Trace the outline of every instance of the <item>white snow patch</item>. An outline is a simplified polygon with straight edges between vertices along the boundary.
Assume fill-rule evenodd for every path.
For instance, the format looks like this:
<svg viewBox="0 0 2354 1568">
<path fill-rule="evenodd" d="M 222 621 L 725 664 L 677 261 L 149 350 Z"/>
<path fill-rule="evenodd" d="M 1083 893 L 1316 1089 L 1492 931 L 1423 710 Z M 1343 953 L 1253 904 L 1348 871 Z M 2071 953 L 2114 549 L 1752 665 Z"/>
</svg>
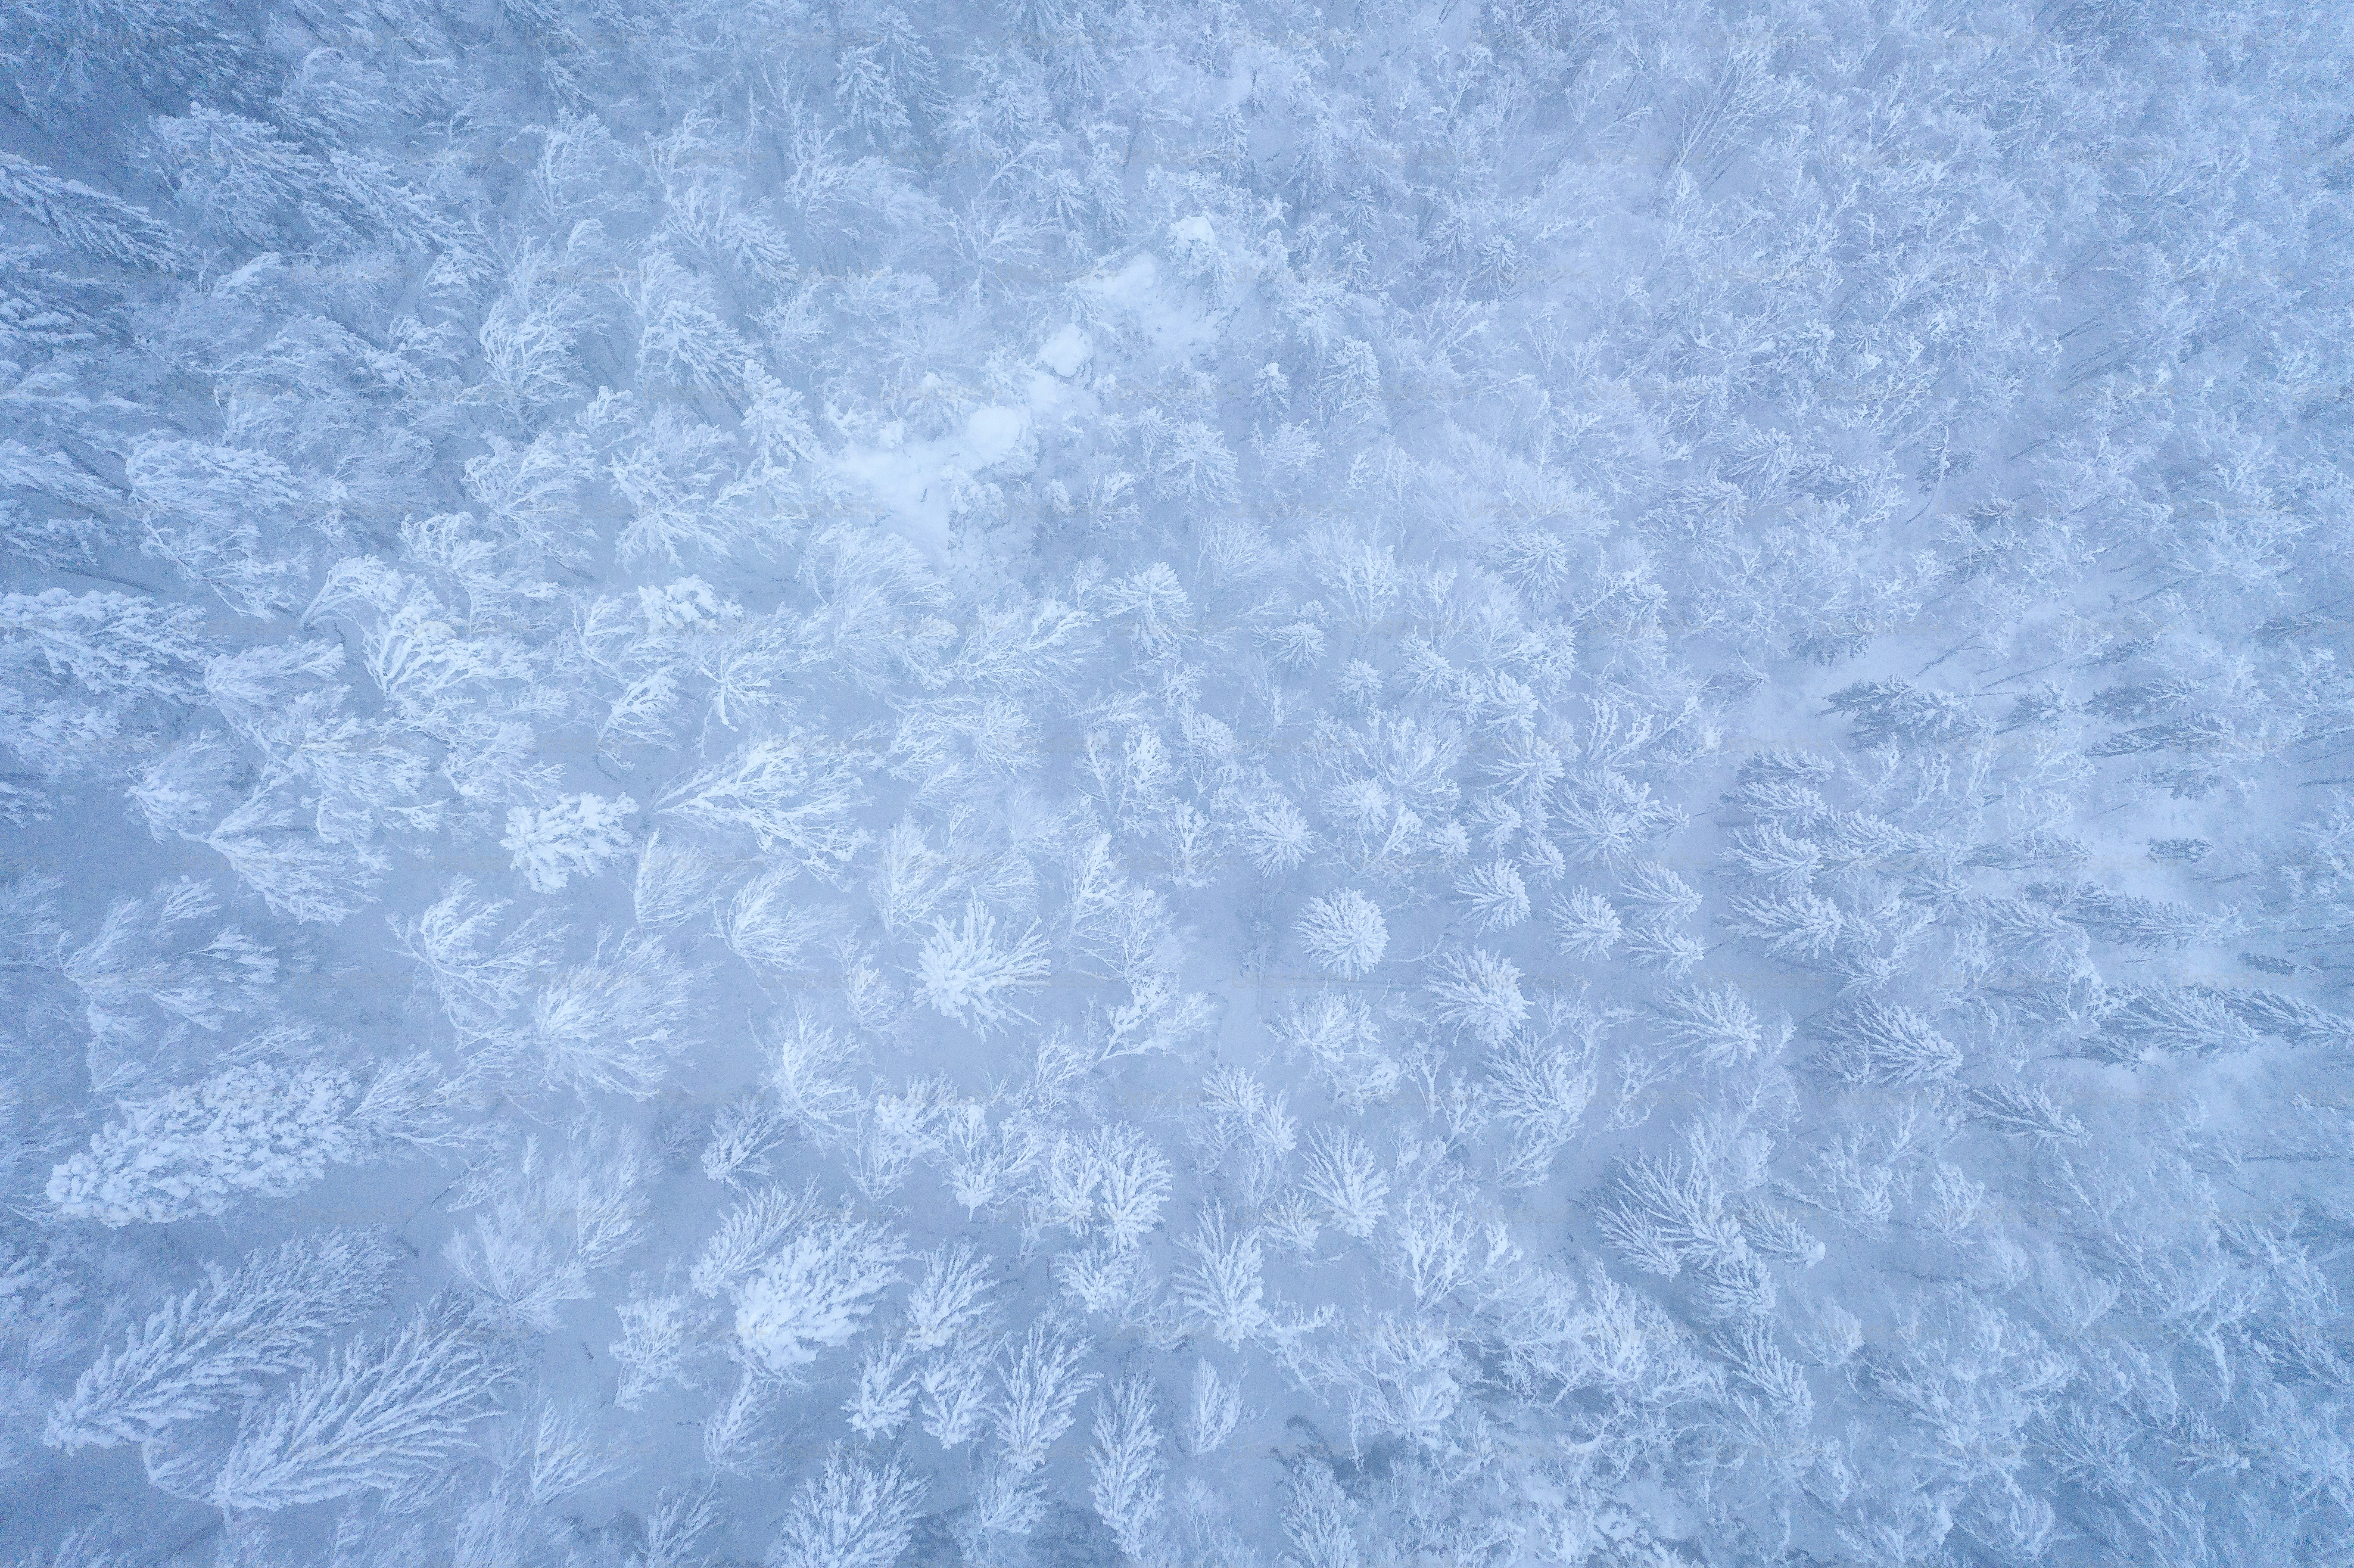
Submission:
<svg viewBox="0 0 2354 1568">
<path fill-rule="evenodd" d="M 1025 410 L 998 406 L 989 406 L 977 409 L 967 418 L 963 440 L 970 460 L 963 465 L 969 471 L 997 465 L 1013 456 L 1030 420 Z"/>
<path fill-rule="evenodd" d="M 1066 325 L 1053 335 L 1041 349 L 1039 355 L 1041 361 L 1060 376 L 1070 377 L 1093 356 L 1093 340 L 1076 325 Z"/>
<path fill-rule="evenodd" d="M 1134 258 L 1114 274 L 1088 279 L 1079 285 L 1100 297 L 1107 304 L 1126 310 L 1136 317 L 1143 338 L 1162 357 L 1182 362 L 1215 338 L 1218 328 L 1209 313 L 1190 298 L 1182 287 L 1164 286 L 1158 260 L 1148 252 Z"/>
<path fill-rule="evenodd" d="M 884 429 L 874 445 L 851 444 L 832 461 L 837 474 L 865 488 L 900 534 L 940 561 L 948 549 L 961 482 L 995 472 L 1014 477 L 1031 471 L 1038 461 L 1037 429 L 1050 418 L 1063 421 L 1093 409 L 1095 401 L 1085 393 L 1044 373 L 1031 375 L 1021 404 L 989 404 L 971 410 L 958 431 L 934 440 L 907 440 L 899 420 Z"/>
</svg>

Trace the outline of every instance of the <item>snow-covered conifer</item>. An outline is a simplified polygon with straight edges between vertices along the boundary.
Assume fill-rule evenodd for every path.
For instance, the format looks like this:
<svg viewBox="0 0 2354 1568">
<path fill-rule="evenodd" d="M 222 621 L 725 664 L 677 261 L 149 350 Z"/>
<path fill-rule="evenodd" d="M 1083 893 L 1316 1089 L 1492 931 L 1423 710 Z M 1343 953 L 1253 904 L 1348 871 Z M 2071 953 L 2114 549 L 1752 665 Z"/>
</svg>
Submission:
<svg viewBox="0 0 2354 1568">
<path fill-rule="evenodd" d="M 910 1542 L 925 1488 L 896 1461 L 872 1462 L 836 1448 L 828 1452 L 822 1470 L 802 1484 L 792 1497 L 768 1561 L 774 1568 L 889 1568 Z"/>
<path fill-rule="evenodd" d="M 734 1287 L 737 1334 L 750 1362 L 770 1374 L 791 1379 L 825 1350 L 844 1345 L 858 1333 L 881 1291 L 897 1280 L 906 1246 L 892 1232 L 872 1223 L 825 1216 L 794 1227 L 768 1258 Z"/>
<path fill-rule="evenodd" d="M 1090 1454 L 1091 1496 L 1097 1510 L 1127 1556 L 1148 1559 L 1165 1503 L 1165 1461 L 1161 1458 L 1157 1404 L 1150 1380 L 1132 1374 L 1118 1383 L 1101 1399 L 1093 1428 L 1094 1443 Z"/>
<path fill-rule="evenodd" d="M 584 794 L 567 798 L 538 811 L 520 805 L 510 810 L 504 846 L 514 856 L 514 864 L 536 893 L 559 892 L 574 875 L 592 875 L 627 849 L 631 838 L 626 823 L 637 810 L 630 797 L 609 798 Z"/>
<path fill-rule="evenodd" d="M 1011 996 L 1039 988 L 1048 977 L 1050 967 L 1045 947 L 1034 928 L 1007 942 L 999 937 L 995 916 L 975 897 L 969 902 L 959 924 L 938 922 L 921 951 L 917 972 L 924 997 L 937 1011 L 983 1033 L 1008 1022 L 1025 1018 L 1012 1006 Z"/>
<path fill-rule="evenodd" d="M 1363 894 L 1351 891 L 1312 900 L 1299 920 L 1299 936 L 1312 959 L 1351 978 L 1369 974 L 1389 949 L 1389 927 L 1382 917 L 1382 907 Z"/>
<path fill-rule="evenodd" d="M 519 1372 L 510 1350 L 456 1305 L 441 1300 L 419 1309 L 398 1333 L 358 1340 L 319 1361 L 243 1425 L 209 1484 L 207 1499 L 225 1510 L 276 1510 L 373 1489 L 401 1496 L 444 1479 L 448 1466 L 475 1445 L 475 1426 L 497 1412 L 499 1396 Z"/>
<path fill-rule="evenodd" d="M 356 1231 L 323 1231 L 302 1235 L 249 1257 L 236 1271 L 214 1271 L 206 1284 L 169 1300 L 130 1331 L 127 1343 L 90 1364 L 48 1415 L 43 1441 L 65 1448 L 148 1441 L 177 1423 L 201 1418 L 262 1392 L 264 1378 L 303 1365 L 312 1340 L 384 1304 L 398 1254 L 384 1234 Z"/>
</svg>

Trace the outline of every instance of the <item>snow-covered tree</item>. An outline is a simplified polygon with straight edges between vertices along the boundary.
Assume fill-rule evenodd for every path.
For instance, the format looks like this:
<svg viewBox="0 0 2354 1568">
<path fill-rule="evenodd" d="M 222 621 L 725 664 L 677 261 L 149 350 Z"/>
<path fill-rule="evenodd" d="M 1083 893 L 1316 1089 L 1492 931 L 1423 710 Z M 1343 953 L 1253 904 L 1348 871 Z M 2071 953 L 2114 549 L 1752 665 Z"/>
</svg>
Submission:
<svg viewBox="0 0 2354 1568">
<path fill-rule="evenodd" d="M 896 1560 L 913 1536 L 917 1511 L 926 1491 L 921 1482 L 894 1462 L 872 1463 L 838 1449 L 829 1450 L 822 1470 L 803 1483 L 793 1495 L 768 1560 L 778 1568 L 885 1568 Z"/>
<path fill-rule="evenodd" d="M 1502 1042 L 1525 1015 L 1528 1004 L 1519 986 L 1520 969 L 1508 959 L 1480 948 L 1445 954 L 1436 962 L 1434 978 L 1425 986 L 1440 1018 L 1491 1045 Z"/>
<path fill-rule="evenodd" d="M 737 1334 L 750 1362 L 773 1375 L 791 1378 L 825 1351 L 849 1343 L 872 1311 L 881 1292 L 897 1279 L 906 1248 L 894 1234 L 872 1223 L 824 1216 L 798 1226 L 734 1290 Z"/>
<path fill-rule="evenodd" d="M 374 1160 L 403 1148 L 445 1148 L 462 1139 L 451 1119 L 445 1084 L 430 1056 L 387 1064 L 365 1080 L 338 1066 L 265 1055 L 152 1098 L 126 1101 L 83 1150 L 56 1166 L 46 1193 L 59 1213 L 116 1226 L 221 1214 L 240 1201 L 286 1197 L 317 1184 L 332 1167 Z"/>
<path fill-rule="evenodd" d="M 797 734 L 753 741 L 726 762 L 679 782 L 656 799 L 650 811 L 708 831 L 748 832 L 765 853 L 782 853 L 822 877 L 835 874 L 867 841 L 867 834 L 849 821 L 865 793 L 857 775 L 863 755 L 811 735 Z"/>
<path fill-rule="evenodd" d="M 1151 1559 L 1165 1503 L 1165 1462 L 1161 1457 L 1157 1403 L 1150 1380 L 1132 1374 L 1114 1385 L 1099 1401 L 1090 1457 L 1091 1495 L 1097 1510 L 1127 1556 L 1140 1560 Z"/>
<path fill-rule="evenodd" d="M 495 1173 L 477 1170 L 461 1187 L 454 1202 L 478 1210 L 472 1227 L 451 1234 L 443 1254 L 457 1276 L 520 1327 L 546 1333 L 557 1327 L 563 1304 L 592 1296 L 596 1276 L 645 1238 L 653 1161 L 633 1133 L 588 1121 L 577 1124 L 560 1148 L 528 1137 L 514 1164 Z"/>
<path fill-rule="evenodd" d="M 132 1329 L 125 1344 L 91 1362 L 48 1414 L 43 1441 L 66 1449 L 152 1440 L 177 1424 L 205 1417 L 263 1393 L 266 1379 L 304 1365 L 313 1340 L 385 1304 L 399 1252 L 381 1233 L 323 1230 L 252 1255 L 234 1271 L 213 1270 L 206 1284 L 172 1298 Z"/>
<path fill-rule="evenodd" d="M 1352 979 L 1370 973 L 1380 962 L 1388 948 L 1388 932 L 1380 907 L 1363 894 L 1352 890 L 1312 900 L 1302 916 L 1299 927 L 1301 939 L 1314 960 Z"/>
<path fill-rule="evenodd" d="M 959 923 L 938 922 L 922 948 L 916 973 L 924 997 L 938 1012 L 984 1033 L 1011 1021 L 1027 1019 L 1013 1007 L 1010 997 L 1042 986 L 1052 969 L 1045 945 L 1034 927 L 1007 942 L 998 933 L 996 918 L 977 897 L 970 899 Z"/>
<path fill-rule="evenodd" d="M 206 1489 L 207 1499 L 228 1511 L 273 1510 L 344 1497 L 367 1489 L 408 1496 L 444 1478 L 451 1462 L 475 1446 L 475 1426 L 497 1413 L 499 1397 L 519 1371 L 504 1346 L 454 1304 L 436 1303 L 420 1309 L 397 1333 L 356 1340 L 316 1362 L 243 1425 Z"/>
<path fill-rule="evenodd" d="M 626 796 L 614 799 L 582 793 L 537 811 L 520 805 L 510 810 L 504 843 L 535 892 L 547 894 L 560 891 L 573 875 L 592 875 L 627 850 L 631 838 L 625 822 L 636 812 L 635 803 Z"/>
<path fill-rule="evenodd" d="M 1262 1249 L 1249 1229 L 1237 1230 L 1222 1209 L 1213 1206 L 1204 1210 L 1182 1246 L 1184 1260 L 1174 1281 L 1178 1296 L 1201 1326 L 1228 1345 L 1240 1346 L 1260 1333 L 1271 1320 L 1265 1304 Z"/>
<path fill-rule="evenodd" d="M 185 1075 L 195 1037 L 217 1036 L 233 1021 L 268 1016 L 281 963 L 271 948 L 228 924 L 206 929 L 220 907 L 219 895 L 207 885 L 189 876 L 160 886 L 144 898 L 116 900 L 90 940 L 62 953 L 58 967 L 81 998 L 83 1017 L 90 1035 L 92 1086 L 103 1092 Z"/>
</svg>

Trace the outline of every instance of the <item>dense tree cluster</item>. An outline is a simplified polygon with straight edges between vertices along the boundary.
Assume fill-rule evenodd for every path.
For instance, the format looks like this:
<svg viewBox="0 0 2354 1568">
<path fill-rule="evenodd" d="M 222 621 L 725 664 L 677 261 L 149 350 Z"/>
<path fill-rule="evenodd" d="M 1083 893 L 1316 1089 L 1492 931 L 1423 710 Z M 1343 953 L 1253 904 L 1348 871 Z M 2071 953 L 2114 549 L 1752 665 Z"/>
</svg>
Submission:
<svg viewBox="0 0 2354 1568">
<path fill-rule="evenodd" d="M 2354 17 L 2331 5 L 2137 0 L 1505 0 L 1322 10 L 1289 0 L 20 0 L 0 26 L 0 1552 L 26 1564 L 673 1565 L 1573 1568 L 1614 1563 L 2353 1563 L 2354 981 Z"/>
</svg>

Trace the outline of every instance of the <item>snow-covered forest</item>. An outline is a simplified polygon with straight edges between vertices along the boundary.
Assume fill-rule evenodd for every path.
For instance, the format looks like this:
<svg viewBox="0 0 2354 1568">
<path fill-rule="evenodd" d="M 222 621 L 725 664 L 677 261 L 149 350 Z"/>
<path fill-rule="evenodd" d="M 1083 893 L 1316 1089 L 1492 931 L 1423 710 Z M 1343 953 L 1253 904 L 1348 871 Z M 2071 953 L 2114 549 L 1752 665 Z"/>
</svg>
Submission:
<svg viewBox="0 0 2354 1568">
<path fill-rule="evenodd" d="M 1646 1564 L 2354 1565 L 2354 8 L 2292 0 L 7 0 L 0 30 L 0 1561 L 27 1568 L 1571 1568 Z"/>
</svg>

